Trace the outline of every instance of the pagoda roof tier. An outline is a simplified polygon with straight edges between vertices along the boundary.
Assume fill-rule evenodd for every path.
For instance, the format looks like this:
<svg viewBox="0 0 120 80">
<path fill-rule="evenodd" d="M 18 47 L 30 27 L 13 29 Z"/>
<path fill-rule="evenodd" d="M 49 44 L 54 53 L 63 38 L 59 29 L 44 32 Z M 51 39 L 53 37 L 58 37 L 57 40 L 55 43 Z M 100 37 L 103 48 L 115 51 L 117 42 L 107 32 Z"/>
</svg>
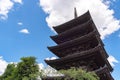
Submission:
<svg viewBox="0 0 120 80">
<path fill-rule="evenodd" d="M 105 67 L 101 67 L 98 69 L 93 71 L 95 72 L 95 73 L 99 75 L 105 73 L 105 70 L 109 68 L 105 65 L 103 66 Z"/>
<path fill-rule="evenodd" d="M 110 73 L 110 72 L 107 66 L 105 65 L 104 67 L 100 67 L 100 68 L 94 71 L 100 78 L 100 80 L 114 80 Z"/>
<path fill-rule="evenodd" d="M 57 26 L 53 27 L 54 29 L 58 34 L 70 29 L 73 28 L 73 27 L 84 23 L 91 19 L 91 16 L 88 10 L 86 13 L 78 17 L 67 22 Z"/>
<path fill-rule="evenodd" d="M 93 31 L 94 29 L 96 31 L 96 35 L 100 36 L 100 35 L 97 29 L 96 28 L 96 27 L 93 21 L 92 20 L 91 18 L 90 20 L 89 20 L 86 22 L 80 25 L 78 25 L 71 29 L 65 31 L 59 34 L 54 36 L 49 36 L 58 44 L 68 41 L 75 38 L 83 36 Z"/>
<path fill-rule="evenodd" d="M 92 46 L 93 47 L 90 46 L 91 49 L 92 48 L 98 45 L 99 44 L 101 44 L 101 48 L 102 46 L 103 48 L 103 44 L 100 42 L 102 42 L 100 38 L 98 38 L 100 37 L 95 34 L 96 32 L 97 31 L 92 31 L 94 32 L 91 32 L 88 34 L 81 37 L 77 38 L 73 40 L 68 41 L 60 44 L 56 46 L 49 47 L 47 48 L 57 56 L 60 57 L 64 57 L 70 54 L 69 53 L 69 52 L 65 54 L 64 53 L 67 49 L 71 50 L 71 48 L 73 48 L 77 46 L 80 47 L 82 43 L 83 44 L 85 44 L 82 46 L 86 45 L 87 47 L 87 45 L 91 44 Z M 104 49 L 104 48 L 101 49 L 104 51 L 106 57 L 108 57 L 108 55 Z M 84 50 L 88 50 L 89 48 L 85 48 L 87 49 L 81 49 Z M 92 41 L 88 44 L 86 43 L 89 41 Z"/>
<path fill-rule="evenodd" d="M 111 72 L 113 69 L 109 63 L 107 59 L 104 55 L 105 54 L 101 51 L 101 47 L 99 44 L 98 46 L 92 49 L 85 51 L 83 51 L 79 53 L 73 54 L 68 56 L 53 60 L 45 60 L 46 63 L 52 67 L 58 70 L 63 69 L 69 69 L 71 67 L 79 67 L 85 63 L 82 63 L 82 61 L 87 61 L 85 60 L 89 61 L 93 58 L 96 58 L 92 61 L 95 61 L 98 66 L 104 66 L 106 64 Z M 87 65 L 91 62 L 87 62 L 89 63 L 85 65 Z"/>
</svg>

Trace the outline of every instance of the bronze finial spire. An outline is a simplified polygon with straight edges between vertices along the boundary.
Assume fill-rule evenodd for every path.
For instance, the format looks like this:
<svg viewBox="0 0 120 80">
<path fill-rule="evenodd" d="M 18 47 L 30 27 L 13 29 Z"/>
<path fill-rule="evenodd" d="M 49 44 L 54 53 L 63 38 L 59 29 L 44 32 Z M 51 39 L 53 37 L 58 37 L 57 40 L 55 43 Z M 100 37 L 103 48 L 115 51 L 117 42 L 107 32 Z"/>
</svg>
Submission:
<svg viewBox="0 0 120 80">
<path fill-rule="evenodd" d="M 75 6 L 74 11 L 74 18 L 77 18 L 77 11 Z"/>
</svg>

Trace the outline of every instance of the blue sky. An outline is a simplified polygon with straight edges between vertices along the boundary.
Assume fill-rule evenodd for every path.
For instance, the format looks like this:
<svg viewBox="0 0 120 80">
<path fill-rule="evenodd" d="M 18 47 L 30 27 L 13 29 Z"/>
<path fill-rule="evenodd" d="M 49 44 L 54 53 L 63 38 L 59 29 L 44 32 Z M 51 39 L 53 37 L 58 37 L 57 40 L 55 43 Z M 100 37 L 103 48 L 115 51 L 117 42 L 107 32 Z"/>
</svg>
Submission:
<svg viewBox="0 0 120 80">
<path fill-rule="evenodd" d="M 45 66 L 44 59 L 46 58 L 55 56 L 47 49 L 47 46 L 52 46 L 56 44 L 51 40 L 49 36 L 57 34 L 53 31 L 52 26 L 58 25 L 67 21 L 71 20 L 73 17 L 73 9 L 75 5 L 76 7 L 78 12 L 78 16 L 89 10 L 96 25 L 101 35 L 101 37 L 105 45 L 105 48 L 107 52 L 110 56 L 109 61 L 114 64 L 113 65 L 114 70 L 112 74 L 115 79 L 116 80 L 120 80 L 119 73 L 120 75 L 120 63 L 119 65 L 120 57 L 119 51 L 120 49 L 120 13 L 120 1 L 118 0 L 106 0 L 102 2 L 102 0 L 91 0 L 91 2 L 88 0 L 39 0 L 0 0 L 0 66 L 3 66 L 1 67 L 0 68 L 1 74 L 7 63 L 14 62 L 19 62 L 21 57 L 28 56 L 34 56 L 37 58 L 37 62 L 39 63 L 43 63 Z"/>
</svg>

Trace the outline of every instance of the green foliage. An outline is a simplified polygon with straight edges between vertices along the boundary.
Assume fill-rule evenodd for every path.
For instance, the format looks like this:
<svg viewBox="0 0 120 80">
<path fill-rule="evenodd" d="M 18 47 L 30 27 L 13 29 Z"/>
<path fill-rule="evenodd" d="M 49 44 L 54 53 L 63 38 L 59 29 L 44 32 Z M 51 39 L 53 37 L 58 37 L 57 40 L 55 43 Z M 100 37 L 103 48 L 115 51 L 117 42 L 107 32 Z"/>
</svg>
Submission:
<svg viewBox="0 0 120 80">
<path fill-rule="evenodd" d="M 65 80 L 72 80 L 70 79 L 75 80 L 100 80 L 98 76 L 93 72 L 86 72 L 86 71 L 81 69 L 71 68 L 72 69 L 64 70 L 59 71 L 65 75 Z"/>
<path fill-rule="evenodd" d="M 35 80 L 38 75 L 39 71 L 39 68 L 36 62 L 34 57 L 25 57 L 21 58 L 22 61 L 18 63 L 18 67 L 17 65 L 18 71 L 18 75 L 19 79 L 23 80 L 22 79 L 22 78 L 27 77 L 29 78 L 27 79 L 30 79 Z"/>
<path fill-rule="evenodd" d="M 6 68 L 5 72 L 0 78 L 0 80 L 36 80 L 36 79 L 39 75 L 39 66 L 37 65 L 36 58 L 34 57 L 23 57 L 22 59 L 21 57 L 21 62 L 19 62 L 19 63 L 15 65 L 16 64 L 8 64 L 7 68 Z"/>
<path fill-rule="evenodd" d="M 16 67 L 15 68 L 15 64 L 8 64 L 6 69 L 4 73 L 0 78 L 0 80 L 10 80 L 14 79 L 13 75 L 15 71 Z"/>
</svg>

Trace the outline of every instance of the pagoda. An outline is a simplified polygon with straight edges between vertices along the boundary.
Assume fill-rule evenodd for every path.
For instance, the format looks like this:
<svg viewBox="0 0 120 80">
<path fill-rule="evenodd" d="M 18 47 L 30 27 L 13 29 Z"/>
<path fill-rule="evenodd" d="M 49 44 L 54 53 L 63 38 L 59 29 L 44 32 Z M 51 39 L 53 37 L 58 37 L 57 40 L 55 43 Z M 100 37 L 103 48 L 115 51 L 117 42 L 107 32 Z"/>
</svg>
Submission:
<svg viewBox="0 0 120 80">
<path fill-rule="evenodd" d="M 84 69 L 88 71 L 94 71 L 100 78 L 100 80 L 114 80 L 111 75 L 111 73 L 113 70 L 113 69 L 107 59 L 109 57 L 104 48 L 104 45 L 100 37 L 100 35 L 93 21 L 89 11 L 88 11 L 82 15 L 78 17 L 77 18 L 76 10 L 75 12 L 75 18 L 63 24 L 53 27 L 54 29 L 57 33 L 57 35 L 51 36 L 50 35 L 51 39 L 58 45 L 54 46 L 48 47 L 49 50 L 57 56 L 58 56 L 58 59 L 52 60 L 45 60 L 46 63 L 52 67 L 58 70 L 64 69 L 66 70 L 72 68 L 70 67 L 80 68 Z M 54 79 L 50 79 L 48 80 L 52 80 Z"/>
</svg>

